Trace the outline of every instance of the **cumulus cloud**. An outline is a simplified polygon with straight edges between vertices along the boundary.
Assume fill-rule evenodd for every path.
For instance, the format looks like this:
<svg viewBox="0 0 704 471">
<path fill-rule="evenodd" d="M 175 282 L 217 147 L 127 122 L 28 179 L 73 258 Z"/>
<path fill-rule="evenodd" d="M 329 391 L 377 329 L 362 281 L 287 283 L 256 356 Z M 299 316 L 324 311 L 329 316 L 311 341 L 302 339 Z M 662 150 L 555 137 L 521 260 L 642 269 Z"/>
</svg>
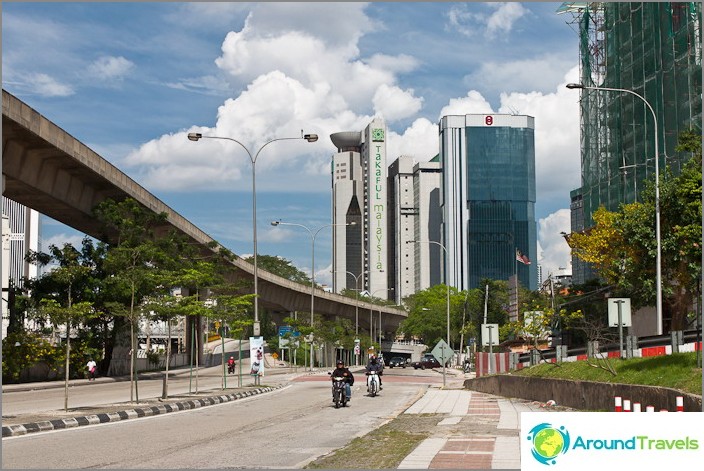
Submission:
<svg viewBox="0 0 704 471">
<path fill-rule="evenodd" d="M 577 81 L 578 69 L 576 66 L 566 74 L 564 79 L 554 92 L 544 94 L 539 92 L 502 94 L 499 112 L 506 113 L 527 114 L 535 117 L 536 188 L 538 193 L 537 197 L 539 201 L 548 201 L 556 199 L 566 202 L 562 207 L 568 206 L 569 192 L 580 185 L 579 115 L 578 98 L 574 91 L 566 89 L 565 84 Z"/>
<path fill-rule="evenodd" d="M 383 83 L 376 91 L 372 100 L 375 112 L 383 116 L 386 121 L 392 122 L 401 119 L 413 116 L 421 109 L 423 100 L 422 98 L 413 97 L 413 90 L 405 91 L 395 86 L 389 86 Z"/>
<path fill-rule="evenodd" d="M 539 219 L 538 224 L 538 237 L 539 241 L 538 256 L 538 262 L 543 266 L 543 279 L 547 278 L 547 275 L 551 273 L 555 274 L 564 272 L 571 273 L 571 261 L 570 249 L 560 232 L 570 233 L 570 209 L 561 209 L 543 218 Z"/>
<path fill-rule="evenodd" d="M 484 113 L 492 113 L 492 107 L 484 97 L 478 91 L 472 90 L 467 93 L 467 96 L 459 98 L 451 98 L 446 106 L 442 108 L 439 118 L 443 116 L 452 115 L 458 115 Z"/>
<path fill-rule="evenodd" d="M 124 79 L 135 67 L 134 63 L 123 57 L 104 56 L 99 58 L 88 66 L 88 71 L 91 75 L 99 80 L 108 81 L 119 81 Z"/>
</svg>

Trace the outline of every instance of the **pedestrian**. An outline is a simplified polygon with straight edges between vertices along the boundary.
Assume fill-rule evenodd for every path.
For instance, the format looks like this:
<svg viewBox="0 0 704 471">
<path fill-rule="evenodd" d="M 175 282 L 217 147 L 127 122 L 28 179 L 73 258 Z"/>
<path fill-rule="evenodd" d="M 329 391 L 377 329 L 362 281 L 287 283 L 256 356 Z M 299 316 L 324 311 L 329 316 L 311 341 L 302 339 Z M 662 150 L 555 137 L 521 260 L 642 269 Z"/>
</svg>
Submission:
<svg viewBox="0 0 704 471">
<path fill-rule="evenodd" d="M 90 358 L 86 365 L 88 370 L 88 377 L 89 381 L 93 381 L 95 380 L 95 376 L 97 365 L 95 361 L 91 358 Z"/>
</svg>

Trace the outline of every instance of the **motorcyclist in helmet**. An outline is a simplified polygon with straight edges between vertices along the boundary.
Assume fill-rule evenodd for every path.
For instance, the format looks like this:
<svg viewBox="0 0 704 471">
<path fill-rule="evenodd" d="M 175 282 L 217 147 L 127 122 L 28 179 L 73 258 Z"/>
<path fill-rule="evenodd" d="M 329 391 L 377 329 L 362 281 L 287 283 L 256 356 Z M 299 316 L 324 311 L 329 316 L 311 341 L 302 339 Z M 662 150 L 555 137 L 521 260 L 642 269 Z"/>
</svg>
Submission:
<svg viewBox="0 0 704 471">
<path fill-rule="evenodd" d="M 344 362 L 341 359 L 336 362 L 336 369 L 332 371 L 331 377 L 344 377 L 346 389 L 345 393 L 348 401 L 351 399 L 351 387 L 354 382 L 354 378 L 352 374 L 348 368 L 344 366 Z"/>
<path fill-rule="evenodd" d="M 228 372 L 230 373 L 234 373 L 235 369 L 235 362 L 234 357 L 230 356 L 227 362 L 228 368 Z"/>
<path fill-rule="evenodd" d="M 382 385 L 383 365 L 380 363 L 375 355 L 371 355 L 368 364 L 366 365 L 366 369 L 367 373 L 372 371 L 376 371 L 379 382 L 379 390 L 383 389 Z"/>
</svg>

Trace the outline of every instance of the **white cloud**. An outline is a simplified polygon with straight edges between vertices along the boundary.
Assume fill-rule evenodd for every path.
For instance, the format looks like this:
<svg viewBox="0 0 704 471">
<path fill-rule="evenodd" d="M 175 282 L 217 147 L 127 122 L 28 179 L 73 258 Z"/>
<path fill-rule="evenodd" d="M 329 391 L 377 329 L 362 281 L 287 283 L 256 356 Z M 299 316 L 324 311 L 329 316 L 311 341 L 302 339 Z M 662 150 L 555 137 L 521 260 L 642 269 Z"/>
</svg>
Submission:
<svg viewBox="0 0 704 471">
<path fill-rule="evenodd" d="M 527 114 L 535 117 L 536 188 L 538 193 L 537 198 L 540 202 L 555 199 L 566 201 L 565 207 L 569 204 L 569 192 L 580 186 L 579 114 L 577 93 L 564 87 L 566 83 L 577 81 L 578 68 L 574 67 L 565 76 L 564 80 L 553 93 L 544 94 L 539 92 L 502 94 L 499 112 L 508 113 Z"/>
<path fill-rule="evenodd" d="M 492 3 L 491 6 L 497 10 L 489 16 L 487 20 L 486 33 L 489 38 L 493 38 L 501 34 L 505 34 L 510 32 L 517 20 L 526 15 L 529 11 L 523 7 L 520 3 L 514 2 L 508 2 L 504 3 Z"/>
<path fill-rule="evenodd" d="M 49 97 L 60 97 L 73 95 L 75 92 L 73 88 L 69 85 L 61 83 L 45 73 L 35 73 L 29 75 L 25 85 L 33 92 L 42 96 Z"/>
<path fill-rule="evenodd" d="M 77 233 L 71 234 L 63 233 L 59 233 L 51 236 L 47 238 L 42 239 L 42 251 L 47 252 L 52 244 L 57 247 L 62 248 L 65 244 L 69 244 L 76 248 L 80 250 L 82 246 L 82 241 L 85 236 L 81 234 Z"/>
<path fill-rule="evenodd" d="M 424 162 L 429 160 L 439 153 L 439 141 L 437 124 L 430 121 L 424 118 L 419 118 L 413 122 L 411 126 L 400 135 L 394 132 L 389 132 L 387 144 L 387 159 L 389 164 L 395 160 L 398 156 L 403 155 L 412 156 L 416 162 Z"/>
<path fill-rule="evenodd" d="M 395 86 L 389 86 L 382 83 L 376 91 L 372 100 L 374 104 L 374 111 L 378 114 L 384 117 L 387 123 L 413 116 L 421 110 L 423 99 L 413 96 L 413 90 L 405 91 Z"/>
<path fill-rule="evenodd" d="M 470 4 L 463 3 L 452 7 L 447 13 L 448 23 L 446 29 L 457 32 L 468 37 L 481 34 L 492 40 L 501 35 L 507 41 L 509 34 L 518 20 L 530 12 L 519 3 L 515 2 L 492 2 L 494 3 Z"/>
<path fill-rule="evenodd" d="M 478 91 L 472 90 L 468 92 L 466 97 L 458 98 L 451 98 L 446 106 L 442 108 L 439 118 L 449 115 L 459 115 L 483 113 L 492 113 L 493 111 L 491 106 L 481 94 Z"/>
<path fill-rule="evenodd" d="M 88 66 L 88 72 L 94 77 L 100 80 L 107 81 L 118 81 L 123 80 L 126 75 L 135 67 L 134 63 L 123 57 L 104 56 L 99 58 Z"/>
<path fill-rule="evenodd" d="M 538 260 L 543 268 L 543 277 L 545 280 L 550 273 L 556 274 L 566 272 L 571 274 L 571 261 L 570 249 L 561 232 L 570 233 L 570 209 L 561 209 L 538 221 L 538 237 L 539 241 L 538 254 Z M 560 270 L 562 268 L 567 270 Z"/>
</svg>

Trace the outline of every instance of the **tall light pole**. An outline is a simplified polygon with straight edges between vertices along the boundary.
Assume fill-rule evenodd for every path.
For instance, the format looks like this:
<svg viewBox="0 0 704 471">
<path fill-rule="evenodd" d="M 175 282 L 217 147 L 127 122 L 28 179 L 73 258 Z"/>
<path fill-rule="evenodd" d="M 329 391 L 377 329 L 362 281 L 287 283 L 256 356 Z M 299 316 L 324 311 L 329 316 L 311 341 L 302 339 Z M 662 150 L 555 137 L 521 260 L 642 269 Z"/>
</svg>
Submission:
<svg viewBox="0 0 704 471">
<path fill-rule="evenodd" d="M 373 335 L 373 306 L 370 306 L 370 341 L 372 344 L 374 340 Z M 385 288 L 381 288 L 376 290 L 371 294 L 370 299 L 374 299 L 374 294 L 382 291 L 386 292 L 390 291 L 394 291 L 394 288 L 390 288 L 384 289 Z M 381 338 L 379 335 L 379 341 L 380 351 L 381 349 Z M 380 317 L 381 315 L 381 308 L 380 310 Z M 380 328 L 381 326 L 381 319 L 380 321 Z"/>
<path fill-rule="evenodd" d="M 657 335 L 662 335 L 662 294 L 661 271 L 661 237 L 660 214 L 659 167 L 658 127 L 656 114 L 650 104 L 644 97 L 629 89 L 588 86 L 578 83 L 570 83 L 565 86 L 569 89 L 598 90 L 604 91 L 628 93 L 639 98 L 646 106 L 652 115 L 654 126 L 655 166 L 655 222 L 656 244 L 656 311 Z"/>
<path fill-rule="evenodd" d="M 450 293 L 449 284 L 447 279 L 450 275 L 446 275 L 446 279 L 445 282 L 447 290 L 446 310 L 447 312 L 447 342 L 448 346 L 451 346 L 450 341 Z M 445 253 L 445 266 L 447 269 L 448 263 L 448 255 L 447 250 L 444 245 L 439 242 L 435 241 L 424 241 L 410 240 L 405 242 L 408 244 L 413 243 L 417 244 L 422 243 L 435 244 L 441 247 Z"/>
<path fill-rule="evenodd" d="M 315 240 L 319 232 L 323 229 L 329 227 L 340 226 L 355 225 L 355 222 L 334 224 L 325 225 L 319 228 L 314 232 L 308 227 L 304 225 L 296 223 L 290 223 L 279 221 L 272 221 L 270 225 L 274 226 L 285 225 L 301 227 L 308 231 L 312 241 L 311 250 L 311 256 L 312 260 L 311 265 L 311 299 L 310 322 L 311 329 L 313 328 L 314 320 L 314 310 L 315 288 Z M 310 357 L 311 362 L 310 365 L 312 372 L 313 358 L 313 351 L 311 347 Z"/>
<path fill-rule="evenodd" d="M 275 141 L 304 139 L 309 142 L 316 142 L 318 138 L 317 134 L 304 134 L 301 131 L 301 137 L 290 137 L 276 138 L 268 141 L 262 145 L 253 156 L 250 150 L 243 144 L 234 138 L 217 136 L 205 136 L 200 133 L 188 133 L 188 139 L 192 141 L 198 141 L 201 139 L 215 139 L 226 140 L 234 142 L 241 146 L 248 154 L 252 167 L 252 202 L 253 238 L 253 267 L 254 289 L 254 316 L 253 335 L 256 337 L 260 335 L 260 327 L 258 309 L 258 281 L 257 248 L 257 229 L 256 206 L 256 160 L 263 148 Z"/>
<path fill-rule="evenodd" d="M 356 339 L 358 337 L 359 317 L 358 313 L 359 301 L 359 281 L 362 276 L 366 274 L 370 273 L 370 270 L 366 270 L 357 275 L 349 271 L 344 271 L 355 279 L 356 294 L 355 311 L 355 333 Z M 359 355 L 357 355 L 356 359 L 357 363 L 359 359 Z M 340 273 L 343 271 L 341 270 L 338 272 Z"/>
</svg>

